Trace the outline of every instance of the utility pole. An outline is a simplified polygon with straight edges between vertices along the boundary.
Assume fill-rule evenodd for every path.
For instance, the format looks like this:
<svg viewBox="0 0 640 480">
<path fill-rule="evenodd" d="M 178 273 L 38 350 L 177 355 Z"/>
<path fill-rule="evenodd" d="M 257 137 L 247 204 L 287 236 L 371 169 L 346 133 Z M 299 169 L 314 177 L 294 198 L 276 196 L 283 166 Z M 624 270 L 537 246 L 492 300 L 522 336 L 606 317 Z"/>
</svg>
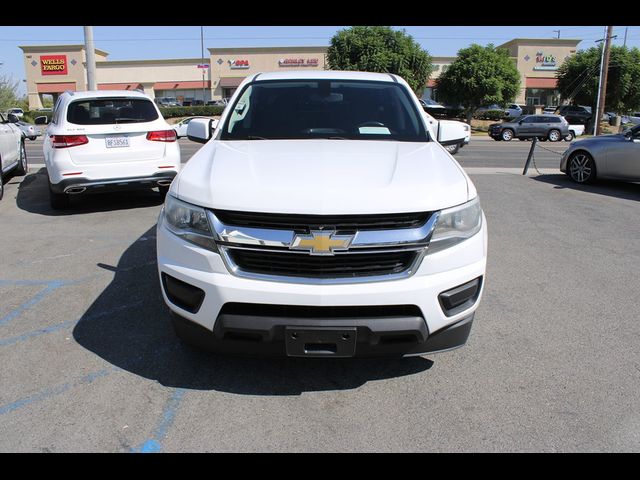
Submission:
<svg viewBox="0 0 640 480">
<path fill-rule="evenodd" d="M 596 119 L 595 136 L 599 135 L 601 130 L 600 121 L 604 112 L 606 100 L 606 91 L 608 72 L 609 60 L 613 26 L 608 26 L 605 41 L 603 56 L 600 88 L 598 96 L 599 100 L 596 115 Z"/>
<path fill-rule="evenodd" d="M 97 90 L 96 75 L 95 52 L 92 26 L 84 26 L 85 47 L 87 68 L 87 78 L 88 90 Z"/>
<path fill-rule="evenodd" d="M 626 47 L 627 36 L 628 28 L 629 27 L 625 27 L 625 31 L 623 47 Z"/>
<path fill-rule="evenodd" d="M 202 73 L 202 85 L 203 101 L 203 105 L 207 104 L 206 103 L 205 88 L 205 71 L 208 70 L 204 68 L 205 63 L 204 56 L 204 52 L 203 31 L 203 26 L 201 26 L 201 48 L 202 66 L 203 64 Z"/>
</svg>

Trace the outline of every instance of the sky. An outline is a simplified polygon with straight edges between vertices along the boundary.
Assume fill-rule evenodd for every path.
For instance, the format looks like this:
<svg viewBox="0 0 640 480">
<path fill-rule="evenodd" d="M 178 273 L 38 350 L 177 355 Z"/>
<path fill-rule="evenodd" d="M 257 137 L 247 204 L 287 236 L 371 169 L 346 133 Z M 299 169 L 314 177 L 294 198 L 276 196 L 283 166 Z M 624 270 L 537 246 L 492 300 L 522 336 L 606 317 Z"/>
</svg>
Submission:
<svg viewBox="0 0 640 480">
<path fill-rule="evenodd" d="M 394 26 L 395 29 L 404 29 L 433 56 L 455 56 L 458 50 L 474 43 L 485 45 L 491 43 L 498 45 L 514 38 L 556 38 L 560 29 L 560 38 L 581 39 L 578 49 L 586 49 L 596 45 L 595 40 L 604 38 L 605 26 L 548 26 Z M 109 53 L 108 60 L 131 60 L 185 58 L 197 58 L 201 56 L 200 26 L 95 26 L 93 30 L 95 47 Z M 346 26 L 203 26 L 205 55 L 208 48 L 223 47 L 277 46 L 327 46 L 334 34 Z M 8 77 L 19 82 L 19 94 L 25 94 L 25 75 L 21 45 L 84 44 L 84 31 L 82 26 L 0 26 L 0 76 Z M 628 26 L 626 46 L 640 48 L 640 26 Z M 626 26 L 615 26 L 613 45 L 623 45 Z"/>
</svg>

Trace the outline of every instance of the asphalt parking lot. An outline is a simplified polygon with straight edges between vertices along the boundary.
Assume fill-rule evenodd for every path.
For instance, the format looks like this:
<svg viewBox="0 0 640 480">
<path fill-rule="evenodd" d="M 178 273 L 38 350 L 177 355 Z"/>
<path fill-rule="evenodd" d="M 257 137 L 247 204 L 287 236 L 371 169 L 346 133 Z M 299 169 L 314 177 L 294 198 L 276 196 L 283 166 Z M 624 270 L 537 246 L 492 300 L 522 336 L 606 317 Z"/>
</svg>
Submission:
<svg viewBox="0 0 640 480">
<path fill-rule="evenodd" d="M 324 452 L 401 451 L 640 451 L 640 308 L 637 300 L 640 252 L 640 184 L 609 182 L 577 187 L 558 171 L 559 155 L 569 143 L 545 143 L 536 154 L 536 165 L 526 177 L 521 175 L 530 142 L 499 142 L 477 137 L 455 157 L 467 169 L 479 192 L 489 229 L 489 252 L 485 292 L 467 346 L 454 351 L 424 357 L 386 360 L 258 359 L 214 356 L 184 347 L 175 337 L 159 289 L 155 261 L 155 225 L 162 201 L 156 192 L 96 195 L 73 202 L 70 211 L 56 212 L 50 210 L 40 140 L 26 144 L 31 167 L 27 176 L 8 179 L 0 209 L 0 452 L 57 452 L 320 451 Z M 201 146 L 181 140 L 184 162 Z"/>
</svg>

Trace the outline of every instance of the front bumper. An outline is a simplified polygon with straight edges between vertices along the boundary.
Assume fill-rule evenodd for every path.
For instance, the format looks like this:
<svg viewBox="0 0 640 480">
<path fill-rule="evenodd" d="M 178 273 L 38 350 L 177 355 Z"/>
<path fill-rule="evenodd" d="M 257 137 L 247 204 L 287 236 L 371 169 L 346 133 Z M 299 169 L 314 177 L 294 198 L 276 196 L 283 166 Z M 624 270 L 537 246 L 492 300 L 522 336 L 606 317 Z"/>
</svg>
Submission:
<svg viewBox="0 0 640 480">
<path fill-rule="evenodd" d="M 474 313 L 430 336 L 422 317 L 401 317 L 377 318 L 355 317 L 346 319 L 332 318 L 303 318 L 273 316 L 220 315 L 212 331 L 177 314 L 172 311 L 172 322 L 177 335 L 193 346 L 218 353 L 269 356 L 339 357 L 410 356 L 446 351 L 463 346 L 469 337 L 474 318 Z M 309 331 L 313 337 L 305 339 L 313 345 L 317 343 L 315 334 L 319 331 L 325 336 L 335 333 L 348 332 L 354 335 L 353 344 L 348 346 L 346 351 L 338 349 L 306 350 L 304 344 L 299 348 L 295 345 L 296 341 L 305 342 L 298 336 Z M 340 334 L 335 343 L 339 345 L 344 340 Z"/>
<path fill-rule="evenodd" d="M 482 230 L 469 239 L 451 248 L 426 256 L 413 276 L 397 280 L 363 283 L 332 285 L 276 282 L 239 277 L 229 272 L 220 255 L 185 241 L 168 231 L 160 219 L 157 230 L 158 267 L 163 298 L 177 319 L 178 332 L 190 338 L 203 338 L 203 342 L 219 351 L 248 351 L 238 344 L 224 344 L 226 338 L 220 328 L 229 328 L 229 319 L 222 307 L 231 304 L 300 307 L 378 307 L 382 310 L 390 306 L 415 306 L 419 314 L 413 316 L 412 325 L 421 324 L 421 328 L 409 327 L 416 340 L 389 350 L 375 348 L 376 338 L 383 334 L 387 324 L 382 322 L 375 324 L 384 329 L 376 333 L 361 315 L 336 320 L 328 316 L 320 322 L 317 317 L 303 322 L 303 326 L 330 326 L 334 327 L 355 326 L 358 330 L 359 343 L 355 355 L 396 354 L 409 355 L 450 349 L 463 345 L 467 339 L 474 313 L 479 303 L 484 287 L 483 280 L 472 303 L 457 311 L 445 313 L 439 299 L 440 294 L 478 278 L 485 279 L 487 244 L 486 220 L 483 214 Z M 162 281 L 163 273 L 203 291 L 203 295 L 197 309 L 187 310 L 170 301 Z M 256 349 L 282 354 L 281 331 L 293 321 L 288 317 L 284 323 L 281 315 L 269 320 L 263 314 L 256 321 L 265 325 L 258 337 L 275 339 Z"/>
</svg>

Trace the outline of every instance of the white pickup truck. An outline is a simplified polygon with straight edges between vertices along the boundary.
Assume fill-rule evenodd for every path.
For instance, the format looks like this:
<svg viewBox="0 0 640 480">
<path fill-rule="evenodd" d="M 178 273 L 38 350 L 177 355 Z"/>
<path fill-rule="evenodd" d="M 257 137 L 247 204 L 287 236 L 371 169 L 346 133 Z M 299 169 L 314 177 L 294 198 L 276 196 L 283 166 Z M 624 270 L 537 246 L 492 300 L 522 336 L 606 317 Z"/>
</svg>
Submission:
<svg viewBox="0 0 640 480">
<path fill-rule="evenodd" d="M 157 225 L 157 263 L 162 295 L 171 312 L 176 334 L 187 342 L 219 352 L 300 357 L 404 356 L 419 355 L 458 348 L 466 342 L 483 291 L 487 252 L 487 226 L 473 182 L 442 144 L 461 141 L 454 134 L 458 122 L 439 122 L 439 134 L 432 127 L 408 84 L 395 74 L 326 71 L 264 72 L 248 76 L 240 85 L 218 121 L 194 118 L 187 128 L 188 139 L 205 144 L 184 167 L 172 183 Z"/>
<path fill-rule="evenodd" d="M 573 140 L 578 136 L 582 135 L 584 133 L 585 127 L 584 125 L 578 124 L 570 124 L 569 127 L 569 134 L 564 137 L 564 140 L 569 142 Z"/>
</svg>

